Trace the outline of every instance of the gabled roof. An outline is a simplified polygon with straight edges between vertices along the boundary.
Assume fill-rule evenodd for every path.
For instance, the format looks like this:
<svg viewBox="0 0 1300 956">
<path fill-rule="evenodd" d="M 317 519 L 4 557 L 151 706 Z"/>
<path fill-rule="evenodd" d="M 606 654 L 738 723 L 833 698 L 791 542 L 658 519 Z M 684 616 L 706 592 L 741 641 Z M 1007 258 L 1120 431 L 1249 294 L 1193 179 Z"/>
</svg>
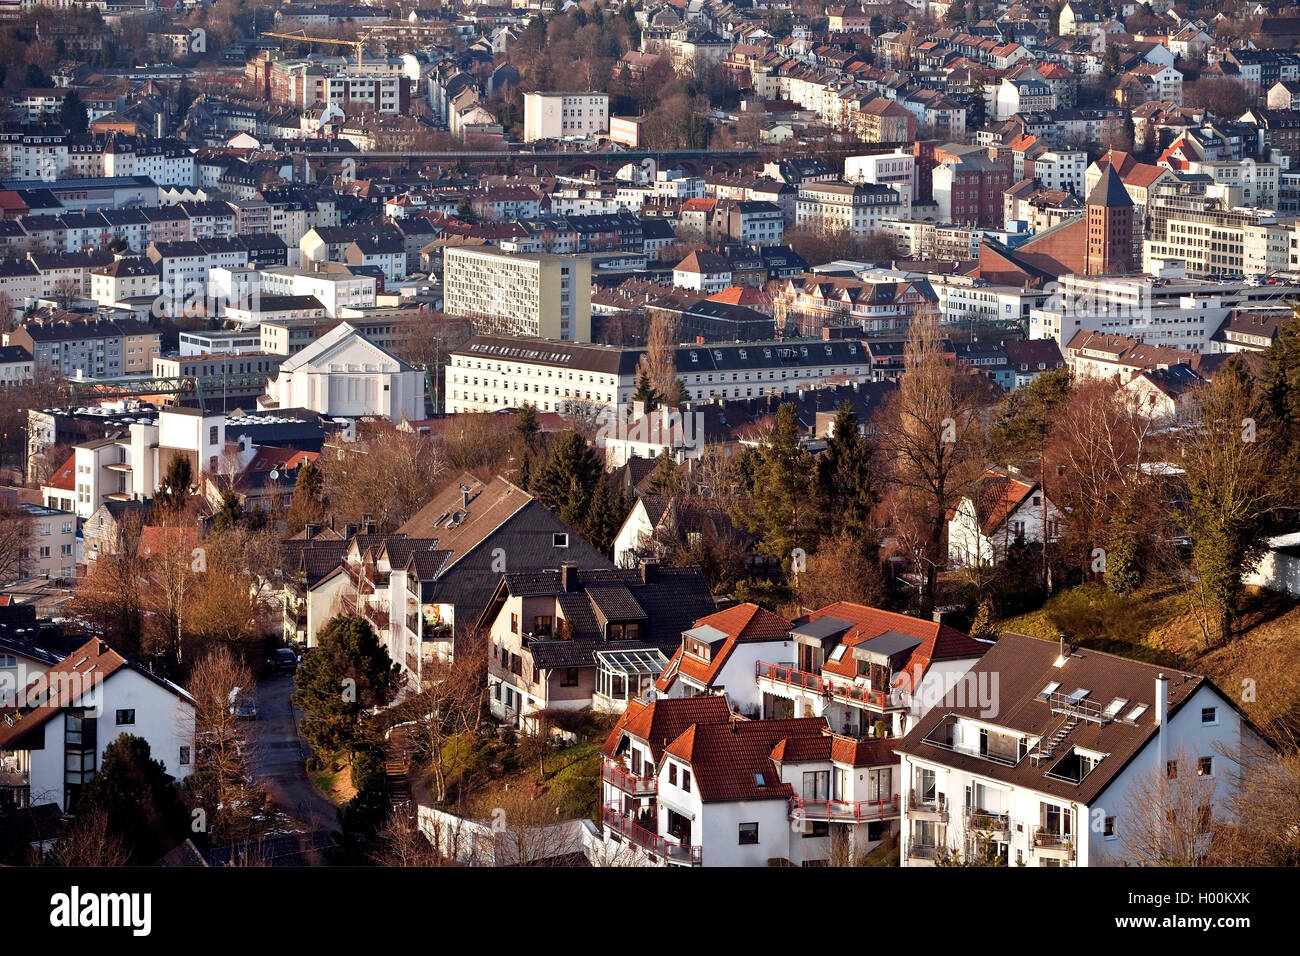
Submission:
<svg viewBox="0 0 1300 956">
<path fill-rule="evenodd" d="M 730 718 L 730 710 L 725 698 L 715 695 L 703 695 L 699 697 L 660 699 L 648 703 L 638 700 L 629 700 L 627 709 L 619 719 L 602 748 L 603 755 L 613 757 L 620 751 L 624 734 L 648 745 L 656 762 L 661 758 L 664 748 L 692 725 L 703 723 L 726 723 Z"/>
<path fill-rule="evenodd" d="M 1155 698 L 1156 678 L 1162 674 L 1168 679 L 1168 716 L 1171 721 L 1190 697 L 1208 681 L 1202 676 L 1087 649 L 1074 649 L 1060 668 L 1053 666 L 1059 655 L 1058 643 L 1007 632 L 969 672 L 978 681 L 995 674 L 999 688 L 993 716 L 988 715 L 986 705 L 972 700 L 959 703 L 954 692 L 930 710 L 896 748 L 899 752 L 1089 806 L 1157 733 Z M 1067 717 L 1041 695 L 1053 683 L 1060 695 L 1086 690 L 1084 700 L 1102 711 L 1122 700 L 1114 720 L 1081 720 L 1061 738 L 1047 759 L 1036 761 L 1024 755 L 1013 766 L 965 755 L 924 741 L 950 717 L 974 718 L 1036 741 L 1050 737 L 1065 726 Z M 1075 747 L 1104 756 L 1078 784 L 1048 775 L 1061 757 Z M 1225 708 L 1235 705 L 1221 694 Z"/>
<path fill-rule="evenodd" d="M 280 366 L 280 372 L 291 372 L 310 365 L 317 365 L 327 362 L 331 356 L 340 352 L 354 342 L 360 342 L 365 347 L 377 353 L 398 366 L 399 371 L 404 372 L 412 370 L 408 365 L 392 353 L 368 339 L 349 323 L 342 322 L 301 350 L 283 361 Z"/>
<path fill-rule="evenodd" d="M 693 724 L 667 746 L 663 753 L 690 765 L 695 777 L 695 783 L 703 803 L 749 800 L 786 799 L 796 794 L 790 784 L 782 782 L 772 757 L 774 748 L 784 740 L 789 747 L 791 740 L 822 737 L 827 726 L 825 718 L 813 717 L 757 721 L 733 720 L 726 723 Z"/>
<path fill-rule="evenodd" d="M 130 663 L 105 642 L 96 638 L 89 641 L 50 668 L 42 678 L 28 685 L 27 696 L 29 706 L 22 708 L 12 707 L 0 709 L 0 750 L 20 749 L 28 734 L 68 707 L 76 705 L 102 681 L 123 669 L 131 669 L 178 697 L 192 703 L 193 699 L 185 690 Z M 36 699 L 41 701 L 37 706 L 30 706 Z"/>
<path fill-rule="evenodd" d="M 790 621 L 753 603 L 744 603 L 698 619 L 691 631 L 709 627 L 723 637 L 710 642 L 710 660 L 703 661 L 692 655 L 685 654 L 683 645 L 679 644 L 656 687 L 666 691 L 679 673 L 704 686 L 710 687 L 738 644 L 746 642 L 781 641 L 786 640 L 791 625 Z"/>
</svg>

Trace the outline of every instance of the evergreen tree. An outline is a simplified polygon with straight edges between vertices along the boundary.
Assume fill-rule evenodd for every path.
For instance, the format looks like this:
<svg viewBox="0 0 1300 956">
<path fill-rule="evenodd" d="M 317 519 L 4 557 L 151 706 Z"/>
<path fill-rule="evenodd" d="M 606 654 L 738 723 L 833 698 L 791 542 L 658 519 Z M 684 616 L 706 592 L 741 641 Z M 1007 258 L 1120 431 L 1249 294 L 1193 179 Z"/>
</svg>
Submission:
<svg viewBox="0 0 1300 956">
<path fill-rule="evenodd" d="M 397 691 L 398 667 L 392 662 L 368 621 L 361 617 L 339 615 L 327 622 L 319 634 L 317 648 L 305 658 L 295 674 L 292 702 L 305 713 L 298 730 L 320 756 L 345 748 L 352 748 L 357 739 L 360 717 L 365 710 L 390 703 Z"/>
<path fill-rule="evenodd" d="M 232 489 L 227 488 L 222 493 L 220 506 L 213 516 L 212 526 L 215 531 L 228 530 L 237 526 L 243 517 L 243 510 L 238 497 Z"/>
<path fill-rule="evenodd" d="M 523 490 L 530 490 L 536 469 L 536 460 L 541 450 L 542 443 L 540 426 L 536 417 L 536 407 L 531 404 L 524 404 L 517 412 L 511 443 L 511 464 L 506 477 Z"/>
<path fill-rule="evenodd" d="M 153 759 L 149 743 L 142 738 L 123 733 L 104 749 L 98 772 L 90 782 L 84 785 L 77 800 L 76 811 L 82 814 L 96 807 L 106 812 L 110 832 L 121 838 L 131 850 L 133 864 L 148 865 L 177 844 L 176 836 L 184 831 L 188 816 L 164 761 Z"/>
<path fill-rule="evenodd" d="M 593 491 L 584 532 L 586 538 L 602 555 L 611 556 L 615 539 L 630 510 L 630 506 L 625 495 L 620 491 L 612 487 L 608 480 L 600 480 Z"/>
<path fill-rule="evenodd" d="M 182 506 L 188 497 L 193 479 L 192 467 L 188 458 L 183 455 L 175 455 L 169 462 L 155 497 L 156 502 L 159 507 L 170 510 Z"/>
<path fill-rule="evenodd" d="M 579 530 L 585 526 L 592 493 L 603 478 L 603 468 L 584 437 L 576 432 L 568 432 L 553 443 L 545 462 L 535 476 L 531 491 L 541 504 L 559 515 L 562 520 Z"/>
<path fill-rule="evenodd" d="M 682 481 L 677 463 L 666 447 L 660 453 L 656 460 L 656 465 L 648 480 L 648 487 L 653 494 L 672 497 L 682 493 Z"/>
<path fill-rule="evenodd" d="M 661 402 L 661 397 L 652 386 L 648 370 L 643 367 L 637 379 L 637 385 L 633 395 L 633 401 L 644 402 L 647 410 Z"/>
<path fill-rule="evenodd" d="M 325 512 L 323 496 L 323 481 L 320 469 L 313 461 L 308 460 L 301 465 L 298 471 L 294 490 L 286 517 L 286 536 L 291 537 L 300 532 L 307 523 L 320 521 Z"/>
<path fill-rule="evenodd" d="M 89 121 L 87 108 L 76 89 L 72 89 L 65 96 L 60 108 L 59 119 L 60 123 L 70 134 L 77 135 L 83 134 L 87 131 Z"/>
<path fill-rule="evenodd" d="M 758 451 L 751 499 L 733 510 L 733 519 L 742 527 L 760 535 L 759 552 L 781 559 L 788 568 L 795 548 L 809 552 L 815 550 L 819 534 L 815 496 L 815 464 L 812 456 L 800 443 L 794 404 L 787 403 L 780 406 L 773 429 L 766 442 Z"/>
<path fill-rule="evenodd" d="M 873 445 L 860 431 L 857 415 L 851 403 L 846 401 L 839 406 L 826 450 L 817 460 L 817 489 L 825 517 L 825 526 L 837 533 L 846 534 L 857 540 L 864 553 L 875 548 L 875 541 L 870 519 L 880 496 L 878 484 L 872 472 Z"/>
</svg>

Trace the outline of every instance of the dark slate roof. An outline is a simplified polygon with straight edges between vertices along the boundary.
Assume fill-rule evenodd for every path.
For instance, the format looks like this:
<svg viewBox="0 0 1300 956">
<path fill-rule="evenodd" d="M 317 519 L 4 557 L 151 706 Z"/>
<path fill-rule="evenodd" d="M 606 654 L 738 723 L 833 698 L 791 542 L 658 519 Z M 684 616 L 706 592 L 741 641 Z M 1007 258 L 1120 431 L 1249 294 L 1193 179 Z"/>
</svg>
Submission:
<svg viewBox="0 0 1300 956">
<path fill-rule="evenodd" d="M 1098 205 L 1115 208 L 1130 207 L 1134 204 L 1125 189 L 1122 181 L 1111 165 L 1106 165 L 1101 177 L 1087 197 L 1087 205 L 1092 206 Z"/>
</svg>

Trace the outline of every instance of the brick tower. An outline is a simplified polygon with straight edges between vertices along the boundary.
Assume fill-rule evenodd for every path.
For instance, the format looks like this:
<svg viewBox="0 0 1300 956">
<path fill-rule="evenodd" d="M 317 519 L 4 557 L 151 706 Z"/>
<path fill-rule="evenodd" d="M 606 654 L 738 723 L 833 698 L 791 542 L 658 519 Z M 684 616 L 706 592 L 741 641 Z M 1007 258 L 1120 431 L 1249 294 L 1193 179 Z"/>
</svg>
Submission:
<svg viewBox="0 0 1300 956">
<path fill-rule="evenodd" d="M 1108 165 L 1086 199 L 1087 241 L 1086 275 L 1109 275 L 1133 272 L 1133 245 L 1134 211 L 1133 203 L 1114 168 Z"/>
</svg>

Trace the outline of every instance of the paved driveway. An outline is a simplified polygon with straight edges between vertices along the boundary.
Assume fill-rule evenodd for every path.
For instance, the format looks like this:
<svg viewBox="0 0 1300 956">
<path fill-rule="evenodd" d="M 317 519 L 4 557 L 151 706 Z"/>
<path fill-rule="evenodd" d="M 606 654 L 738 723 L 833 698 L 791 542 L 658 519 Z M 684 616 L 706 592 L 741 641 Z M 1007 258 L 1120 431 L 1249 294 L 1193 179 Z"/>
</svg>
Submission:
<svg viewBox="0 0 1300 956">
<path fill-rule="evenodd" d="M 258 719 L 247 723 L 250 748 L 250 761 L 253 778 L 267 789 L 278 810 L 291 816 L 308 828 L 332 831 L 338 828 L 337 809 L 314 788 L 304 767 L 311 748 L 297 736 L 297 714 L 288 702 L 293 691 L 292 674 L 277 674 L 259 681 L 257 688 Z"/>
</svg>

